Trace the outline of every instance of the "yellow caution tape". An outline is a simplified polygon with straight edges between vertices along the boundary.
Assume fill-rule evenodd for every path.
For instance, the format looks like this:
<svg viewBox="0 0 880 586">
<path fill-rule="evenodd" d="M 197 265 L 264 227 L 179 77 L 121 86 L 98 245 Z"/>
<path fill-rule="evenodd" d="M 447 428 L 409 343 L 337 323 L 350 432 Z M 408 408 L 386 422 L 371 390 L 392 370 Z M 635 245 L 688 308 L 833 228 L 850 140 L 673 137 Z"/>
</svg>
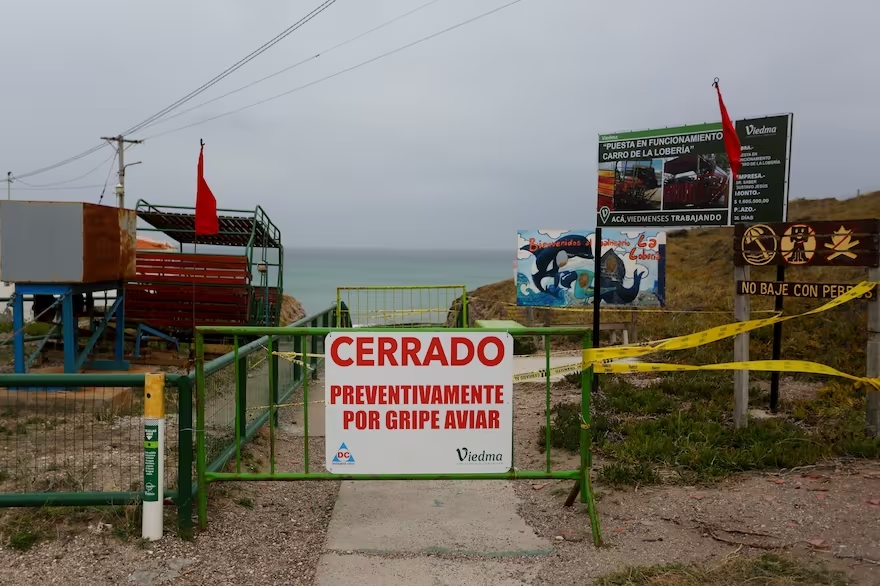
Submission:
<svg viewBox="0 0 880 586">
<path fill-rule="evenodd" d="M 282 408 L 296 407 L 303 406 L 309 404 L 324 404 L 327 402 L 324 400 L 317 401 L 302 402 L 292 403 L 285 403 L 273 405 L 275 409 Z M 246 411 L 260 411 L 270 409 L 271 405 L 261 405 L 247 408 Z"/>
<path fill-rule="evenodd" d="M 704 365 L 700 366 L 659 363 L 624 363 L 620 362 L 604 363 L 579 363 L 550 368 L 550 375 L 564 374 L 581 371 L 592 366 L 595 373 L 610 373 L 625 374 L 692 371 L 722 371 L 743 370 L 816 374 L 840 377 L 869 384 L 880 390 L 880 378 L 874 378 L 855 376 L 815 362 L 796 360 L 761 360 L 757 361 L 735 362 Z M 514 375 L 514 382 L 543 379 L 547 376 L 547 368 Z"/>
<path fill-rule="evenodd" d="M 840 377 L 869 384 L 880 390 L 880 378 L 871 378 L 852 375 L 822 364 L 808 361 L 794 360 L 759 360 L 757 361 L 722 363 L 698 366 L 660 363 L 602 363 L 593 364 L 594 372 L 601 373 L 635 373 L 689 371 L 739 370 L 817 374 Z"/>
<path fill-rule="evenodd" d="M 514 383 L 546 378 L 548 374 L 548 369 L 543 369 L 516 374 L 514 374 L 513 379 Z M 551 376 L 556 375 L 574 373 L 582 371 L 584 367 L 582 363 L 574 363 L 572 364 L 549 368 L 549 373 Z"/>
<path fill-rule="evenodd" d="M 864 282 L 857 285 L 844 294 L 815 309 L 800 314 L 788 316 L 776 316 L 762 319 L 739 322 L 711 328 L 697 333 L 672 338 L 659 343 L 637 346 L 600 348 L 584 350 L 584 361 L 588 363 L 595 363 L 613 359 L 640 357 L 655 352 L 688 349 L 704 345 L 740 334 L 778 323 L 820 313 L 841 305 L 860 297 L 874 288 L 875 283 Z"/>
</svg>

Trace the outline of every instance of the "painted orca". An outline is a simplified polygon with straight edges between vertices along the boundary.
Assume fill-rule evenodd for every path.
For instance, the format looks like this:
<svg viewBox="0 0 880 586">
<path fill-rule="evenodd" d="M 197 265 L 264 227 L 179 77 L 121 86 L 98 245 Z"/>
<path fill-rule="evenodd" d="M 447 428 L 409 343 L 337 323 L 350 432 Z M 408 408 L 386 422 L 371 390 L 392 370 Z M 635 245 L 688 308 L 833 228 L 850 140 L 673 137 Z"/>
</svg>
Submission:
<svg viewBox="0 0 880 586">
<path fill-rule="evenodd" d="M 628 304 L 635 300 L 638 295 L 641 279 L 648 274 L 635 271 L 633 278 L 633 285 L 630 287 L 624 287 L 622 283 L 618 282 L 613 290 L 601 293 L 601 300 L 610 304 L 615 303 L 615 299 L 619 299 L 622 304 Z"/>
<path fill-rule="evenodd" d="M 568 258 L 576 258 L 593 259 L 593 253 L 591 243 L 586 237 L 578 235 L 572 235 L 561 238 L 565 241 L 565 246 L 558 246 L 543 248 L 533 253 L 535 264 L 532 276 L 533 283 L 538 290 L 558 297 L 560 280 L 560 271 L 568 262 Z M 547 277 L 554 277 L 553 285 L 548 288 L 543 287 L 542 280 Z M 520 248 L 528 252 L 530 246 L 526 245 Z"/>
</svg>

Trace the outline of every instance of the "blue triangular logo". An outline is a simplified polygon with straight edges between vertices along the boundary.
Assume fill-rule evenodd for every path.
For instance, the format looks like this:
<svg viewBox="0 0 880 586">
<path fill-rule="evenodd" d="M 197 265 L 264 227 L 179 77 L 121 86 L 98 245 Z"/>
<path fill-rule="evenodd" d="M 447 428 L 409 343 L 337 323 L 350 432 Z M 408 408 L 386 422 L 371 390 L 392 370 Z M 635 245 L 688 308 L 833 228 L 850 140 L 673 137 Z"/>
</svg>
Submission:
<svg viewBox="0 0 880 586">
<path fill-rule="evenodd" d="M 331 462 L 334 464 L 354 464 L 355 462 L 353 456 L 349 450 L 344 442 L 340 446 Z"/>
</svg>

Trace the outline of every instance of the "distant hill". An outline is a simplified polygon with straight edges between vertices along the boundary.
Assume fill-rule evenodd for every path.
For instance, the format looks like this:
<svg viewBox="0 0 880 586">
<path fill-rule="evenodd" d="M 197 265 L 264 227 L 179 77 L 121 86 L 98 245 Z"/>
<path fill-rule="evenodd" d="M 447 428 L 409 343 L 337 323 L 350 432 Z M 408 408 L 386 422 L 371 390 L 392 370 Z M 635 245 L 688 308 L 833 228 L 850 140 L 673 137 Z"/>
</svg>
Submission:
<svg viewBox="0 0 880 586">
<path fill-rule="evenodd" d="M 693 332 L 733 321 L 733 228 L 703 228 L 691 230 L 672 230 L 667 233 L 667 313 L 652 311 L 637 314 L 638 341 L 656 340 Z M 863 374 L 865 367 L 866 315 L 865 301 L 856 301 L 819 315 L 791 321 L 783 326 L 783 358 L 814 360 L 856 374 Z M 880 190 L 849 199 L 796 199 L 789 202 L 789 221 L 874 218 L 880 216 Z M 516 297 L 513 278 L 479 288 L 468 293 L 470 319 L 514 319 L 526 324 L 526 311 L 515 306 Z M 867 269 L 790 267 L 786 272 L 786 281 L 857 283 L 867 278 Z M 667 358 L 688 361 L 699 360 L 704 363 L 732 359 L 732 341 L 728 340 L 691 351 L 681 352 Z M 592 321 L 592 309 L 582 310 L 536 310 L 537 318 L 542 321 L 549 318 L 553 324 L 586 324 Z M 772 328 L 765 328 L 752 334 L 752 359 L 771 358 Z M 821 301 L 788 299 L 785 306 L 785 314 L 797 313 L 822 305 Z M 757 280 L 775 280 L 776 267 L 752 267 L 751 278 Z M 603 321 L 629 321 L 631 311 L 602 310 Z M 772 309 L 774 301 L 770 298 L 752 297 L 752 311 Z M 711 311 L 724 313 L 677 313 L 683 311 Z"/>
</svg>

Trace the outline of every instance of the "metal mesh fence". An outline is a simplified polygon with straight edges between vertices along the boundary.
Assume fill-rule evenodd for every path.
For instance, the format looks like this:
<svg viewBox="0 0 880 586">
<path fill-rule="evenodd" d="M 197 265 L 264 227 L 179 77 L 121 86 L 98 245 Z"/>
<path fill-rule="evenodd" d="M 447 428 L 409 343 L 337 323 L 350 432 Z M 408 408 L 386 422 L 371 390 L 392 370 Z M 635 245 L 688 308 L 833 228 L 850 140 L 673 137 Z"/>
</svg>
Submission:
<svg viewBox="0 0 880 586">
<path fill-rule="evenodd" d="M 450 286 L 376 287 L 337 287 L 337 326 L 343 326 L 349 323 L 354 327 L 404 326 L 409 327 L 436 327 L 455 323 L 462 308 L 461 300 L 466 298 L 466 287 L 457 285 Z"/>
<path fill-rule="evenodd" d="M 305 373 L 315 376 L 322 360 L 324 348 L 323 336 L 273 336 L 271 340 L 264 337 L 253 343 L 241 345 L 238 339 L 233 340 L 238 349 L 237 364 L 235 352 L 205 366 L 205 445 L 206 459 L 209 469 L 219 470 L 233 457 L 237 432 L 242 445 L 248 442 L 258 422 L 266 423 L 272 398 L 272 375 L 277 382 L 274 404 L 302 400 L 302 380 Z M 321 314 L 310 319 L 310 325 L 316 326 L 323 322 L 332 323 L 328 315 Z M 245 414 L 239 420 L 236 431 L 236 419 L 239 412 Z M 288 358 L 281 358 L 275 353 L 284 353 Z"/>
<path fill-rule="evenodd" d="M 143 463 L 143 387 L 89 387 L 78 388 L 33 387 L 26 389 L 0 388 L 0 493 L 137 492 L 142 491 Z M 172 384 L 166 387 L 166 450 L 165 467 L 166 487 L 173 489 L 177 487 L 178 422 L 178 394 Z"/>
</svg>

